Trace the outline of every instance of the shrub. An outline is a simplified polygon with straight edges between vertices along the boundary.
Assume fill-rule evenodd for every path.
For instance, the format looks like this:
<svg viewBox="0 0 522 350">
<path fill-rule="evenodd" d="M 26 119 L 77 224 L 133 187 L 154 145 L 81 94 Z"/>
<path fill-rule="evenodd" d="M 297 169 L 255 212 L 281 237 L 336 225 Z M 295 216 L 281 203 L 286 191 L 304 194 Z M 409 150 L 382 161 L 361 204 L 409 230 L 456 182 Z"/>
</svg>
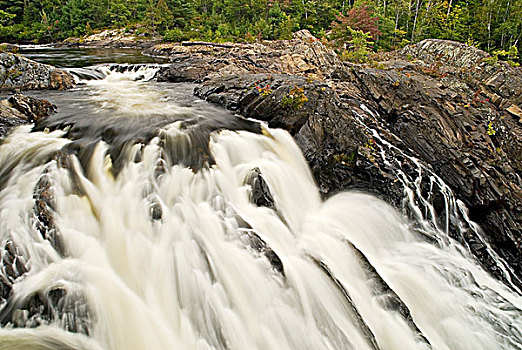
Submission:
<svg viewBox="0 0 522 350">
<path fill-rule="evenodd" d="M 297 110 L 303 107 L 304 103 L 308 101 L 308 99 L 304 93 L 304 88 L 302 87 L 295 86 L 290 89 L 290 90 L 288 94 L 284 96 L 281 102 L 284 107 L 288 107 L 294 110 Z"/>
</svg>

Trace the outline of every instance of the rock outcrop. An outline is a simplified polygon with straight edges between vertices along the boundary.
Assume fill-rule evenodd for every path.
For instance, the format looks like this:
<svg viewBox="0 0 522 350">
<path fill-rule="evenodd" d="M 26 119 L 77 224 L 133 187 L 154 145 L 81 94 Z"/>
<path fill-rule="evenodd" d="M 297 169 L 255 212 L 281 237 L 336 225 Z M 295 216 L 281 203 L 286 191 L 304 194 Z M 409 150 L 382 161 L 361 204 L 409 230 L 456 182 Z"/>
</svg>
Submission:
<svg viewBox="0 0 522 350">
<path fill-rule="evenodd" d="M 218 77 L 207 80 L 195 89 L 195 94 L 211 102 L 220 104 L 246 117 L 264 121 L 271 127 L 284 128 L 292 134 L 301 148 L 314 174 L 321 192 L 325 197 L 345 189 L 358 189 L 372 192 L 397 205 L 401 203 L 403 196 L 402 188 L 395 183 L 395 176 L 383 164 L 379 164 L 377 150 L 373 144 L 375 142 L 369 130 L 359 119 L 359 115 L 365 113 L 362 106 L 355 101 L 344 103 L 328 82 L 295 75 L 283 74 L 248 74 Z M 394 138 L 389 133 L 383 132 L 388 137 Z"/>
<path fill-rule="evenodd" d="M 151 36 L 143 33 L 139 34 L 134 30 L 128 30 L 124 27 L 119 29 L 109 29 L 82 37 L 72 37 L 67 39 L 62 42 L 57 44 L 57 46 L 68 47 L 102 48 L 133 48 L 142 49 L 150 47 L 162 41 L 161 36 Z"/>
<path fill-rule="evenodd" d="M 18 52 L 19 48 L 19 46 L 15 44 L 7 43 L 0 43 L 0 52 L 10 52 L 14 53 Z"/>
<path fill-rule="evenodd" d="M 281 73 L 314 76 L 327 79 L 336 78 L 344 72 L 343 65 L 333 50 L 326 49 L 324 45 L 307 31 L 296 32 L 294 40 L 267 41 L 262 43 L 244 44 L 228 44 L 214 45 L 202 43 L 196 46 L 192 42 L 177 44 L 160 44 L 144 50 L 144 54 L 155 56 L 168 56 L 171 60 L 171 66 L 158 72 L 157 77 L 159 81 L 177 82 L 182 81 L 200 81 L 206 77 L 259 73 Z"/>
<path fill-rule="evenodd" d="M 74 84 L 74 79 L 72 75 L 62 70 L 46 64 L 42 64 L 13 53 L 4 52 L 0 54 L 0 90 L 18 90 L 41 89 L 48 89 L 63 90 L 71 88 Z"/>
<path fill-rule="evenodd" d="M 439 174 L 469 209 L 470 218 L 481 225 L 493 243 L 507 260 L 514 263 L 515 270 L 522 271 L 520 264 L 522 248 L 522 129 L 522 122 L 517 112 L 522 92 L 522 73 L 520 69 L 511 67 L 504 63 L 491 64 L 484 60 L 488 54 L 462 44 L 439 40 L 426 40 L 402 50 L 403 60 L 384 62 L 379 69 L 368 67 L 352 66 L 349 82 L 360 88 L 359 94 L 384 117 L 388 130 L 400 138 L 405 145 Z"/>
<path fill-rule="evenodd" d="M 447 221 L 450 236 L 462 242 L 496 276 L 522 286 L 522 142 L 521 98 L 522 90 L 522 71 L 501 62 L 492 61 L 487 53 L 466 45 L 442 40 L 426 40 L 387 56 L 386 60 L 360 65 L 340 62 L 335 53 L 303 30 L 293 40 L 240 45 L 212 46 L 160 45 L 147 50 L 149 54 L 170 56 L 172 66 L 158 73 L 158 80 L 202 82 L 194 91 L 198 96 L 232 109 L 245 116 L 265 121 L 271 126 L 285 128 L 294 136 L 310 165 L 322 193 L 327 196 L 344 189 L 360 189 L 374 193 L 397 206 L 404 206 L 404 191 L 411 191 L 413 204 L 422 206 L 425 201 L 434 208 L 437 217 L 434 221 L 442 228 Z M 447 197 L 443 184 L 434 184 L 436 173 L 452 190 L 457 200 Z M 507 261 L 512 271 L 506 274 L 501 271 L 502 260 Z M 479 224 L 484 232 L 475 232 L 468 218 Z M 448 203 L 455 207 L 452 215 L 445 208 Z M 458 205 L 462 202 L 468 207 L 469 213 Z M 491 253 L 488 244 L 495 252 Z"/>
<path fill-rule="evenodd" d="M 56 106 L 46 100 L 34 98 L 23 94 L 15 94 L 8 99 L 0 101 L 0 137 L 3 137 L 11 127 L 29 123 L 36 122 L 53 114 L 56 110 Z"/>
</svg>

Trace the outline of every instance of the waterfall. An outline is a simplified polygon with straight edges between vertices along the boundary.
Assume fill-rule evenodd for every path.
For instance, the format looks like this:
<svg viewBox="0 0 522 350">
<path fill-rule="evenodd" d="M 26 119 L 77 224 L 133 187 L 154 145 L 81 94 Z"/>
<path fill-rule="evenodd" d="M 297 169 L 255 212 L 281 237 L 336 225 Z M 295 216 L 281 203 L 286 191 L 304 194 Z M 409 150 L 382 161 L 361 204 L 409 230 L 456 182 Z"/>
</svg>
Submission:
<svg viewBox="0 0 522 350">
<path fill-rule="evenodd" d="M 237 117 L 198 100 L 188 105 L 151 80 L 155 68 L 112 69 L 96 68 L 103 74 L 92 80 L 80 77 L 90 110 L 78 108 L 75 114 L 52 117 L 42 125 L 17 127 L 0 145 L 0 349 L 90 349 L 125 350 L 130 349 L 345 350 L 384 349 L 485 350 L 522 348 L 522 296 L 488 274 L 458 242 L 439 244 L 426 236 L 439 237 L 448 229 L 425 224 L 420 234 L 415 223 L 384 202 L 372 196 L 356 192 L 342 193 L 322 201 L 304 157 L 288 132 Z"/>
</svg>

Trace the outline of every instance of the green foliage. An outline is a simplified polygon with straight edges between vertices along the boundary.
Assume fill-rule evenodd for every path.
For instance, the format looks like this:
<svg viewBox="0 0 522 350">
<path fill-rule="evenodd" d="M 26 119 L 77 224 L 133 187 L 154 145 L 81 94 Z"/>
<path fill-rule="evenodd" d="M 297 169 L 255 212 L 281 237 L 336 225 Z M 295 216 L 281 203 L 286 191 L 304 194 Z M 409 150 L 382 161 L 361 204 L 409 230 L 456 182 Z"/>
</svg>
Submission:
<svg viewBox="0 0 522 350">
<path fill-rule="evenodd" d="M 519 66 L 519 63 L 515 61 L 519 60 L 517 47 L 513 45 L 508 51 L 502 50 L 497 50 L 493 51 L 494 58 L 495 57 L 503 57 L 505 61 L 509 64 L 514 67 Z"/>
<path fill-rule="evenodd" d="M 350 33 L 351 38 L 348 42 L 350 46 L 350 51 L 344 51 L 341 57 L 346 60 L 357 63 L 365 63 L 369 61 L 369 56 L 372 51 L 370 46 L 374 44 L 374 42 L 370 40 L 371 36 L 369 32 L 365 33 L 361 30 L 355 30 L 351 28 L 348 28 Z"/>
<path fill-rule="evenodd" d="M 290 39 L 296 30 L 307 29 L 320 38 L 325 38 L 329 32 L 340 53 L 349 48 L 352 34 L 348 28 L 370 34 L 376 51 L 397 49 L 425 38 L 437 38 L 463 41 L 487 51 L 514 64 L 521 62 L 517 55 L 502 55 L 503 51 L 510 52 L 512 45 L 520 51 L 522 40 L 522 0 L 356 0 L 352 1 L 330 0 L 72 0 L 0 0 L 0 41 L 12 41 L 31 40 L 43 42 L 60 40 L 72 36 L 78 36 L 109 28 L 133 28 L 139 33 L 164 35 L 165 40 L 254 41 L 265 39 Z"/>
<path fill-rule="evenodd" d="M 464 24 L 463 16 L 464 17 L 462 8 L 458 5 L 452 5 L 447 1 L 437 1 L 424 15 L 428 14 L 416 33 L 419 37 L 447 39 L 452 40 L 463 40 Z"/>
<path fill-rule="evenodd" d="M 12 14 L 0 9 L 0 25 L 4 25 L 9 24 L 9 22 L 17 16 L 14 14 Z"/>
<path fill-rule="evenodd" d="M 520 65 L 517 61 L 521 59 L 518 56 L 518 51 L 517 47 L 513 45 L 508 51 L 502 50 L 494 50 L 491 57 L 483 59 L 483 61 L 491 65 L 495 66 L 499 65 L 498 61 L 500 60 L 499 56 L 503 58 L 506 62 L 513 67 L 517 67 Z"/>
<path fill-rule="evenodd" d="M 290 89 L 289 93 L 285 95 L 282 99 L 281 103 L 283 107 L 289 108 L 293 110 L 297 110 L 303 107 L 305 102 L 309 101 L 304 92 L 304 88 L 302 87 L 295 86 Z"/>
<path fill-rule="evenodd" d="M 185 31 L 179 28 L 172 28 L 174 29 L 170 29 L 166 30 L 164 35 L 163 36 L 164 40 L 172 42 L 179 42 L 183 41 L 190 40 L 190 34 Z"/>
</svg>

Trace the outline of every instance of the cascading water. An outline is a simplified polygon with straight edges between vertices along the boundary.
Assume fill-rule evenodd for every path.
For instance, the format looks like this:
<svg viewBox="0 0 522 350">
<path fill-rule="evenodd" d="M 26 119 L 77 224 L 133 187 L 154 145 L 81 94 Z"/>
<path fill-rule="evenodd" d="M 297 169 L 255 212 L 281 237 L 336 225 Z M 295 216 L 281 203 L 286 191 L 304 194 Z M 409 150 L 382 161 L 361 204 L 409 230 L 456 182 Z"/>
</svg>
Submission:
<svg viewBox="0 0 522 350">
<path fill-rule="evenodd" d="M 522 283 L 507 262 L 503 259 L 492 249 L 479 226 L 468 218 L 468 210 L 464 203 L 456 198 L 447 184 L 437 175 L 425 166 L 416 158 L 407 154 L 381 137 L 378 131 L 366 125 L 359 114 L 357 119 L 368 131 L 374 139 L 374 145 L 378 148 L 378 152 L 386 168 L 390 170 L 402 185 L 404 190 L 404 197 L 403 204 L 404 212 L 414 219 L 418 226 L 417 230 L 430 238 L 436 240 L 441 246 L 454 245 L 456 249 L 465 249 L 469 254 L 482 248 L 481 255 L 483 262 L 495 267 L 496 274 L 514 290 L 522 295 L 522 292 L 515 282 Z M 363 104 L 361 104 L 361 109 L 367 113 L 377 124 L 382 118 Z M 444 203 L 439 210 L 436 209 L 434 203 L 437 197 Z M 409 175 L 402 167 L 407 164 L 414 169 Z M 427 192 L 423 188 L 429 187 Z M 472 243 L 476 247 L 471 247 Z"/>
<path fill-rule="evenodd" d="M 522 298 L 483 270 L 459 244 L 434 244 L 412 228 L 412 224 L 387 204 L 371 196 L 359 193 L 342 193 L 322 202 L 303 156 L 288 133 L 236 117 L 198 101 L 183 103 L 148 80 L 156 68 L 143 67 L 129 70 L 102 69 L 104 80 L 83 80 L 82 96 L 87 98 L 74 115 L 57 115 L 34 129 L 26 125 L 13 130 L 0 147 L 0 235 L 1 242 L 0 349 L 300 349 L 384 349 L 490 350 L 522 348 Z"/>
</svg>

